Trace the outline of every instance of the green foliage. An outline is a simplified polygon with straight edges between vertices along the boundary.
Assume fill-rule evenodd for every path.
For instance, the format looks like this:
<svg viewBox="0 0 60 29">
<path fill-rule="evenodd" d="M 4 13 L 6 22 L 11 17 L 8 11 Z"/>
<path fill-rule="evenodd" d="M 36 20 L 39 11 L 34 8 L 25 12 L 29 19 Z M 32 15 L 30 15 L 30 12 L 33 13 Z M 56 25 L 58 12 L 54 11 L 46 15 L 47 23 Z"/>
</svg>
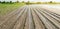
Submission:
<svg viewBox="0 0 60 29">
<path fill-rule="evenodd" d="M 9 4 L 11 2 L 6 2 L 4 3 Z"/>
<path fill-rule="evenodd" d="M 1 4 L 1 0 L 0 2 Z"/>
<path fill-rule="evenodd" d="M 11 0 L 10 3 L 13 3 Z"/>
<path fill-rule="evenodd" d="M 22 3 L 25 3 L 23 0 Z"/>
<path fill-rule="evenodd" d="M 5 1 L 1 2 L 4 3 L 5 3 Z"/>
<path fill-rule="evenodd" d="M 53 3 L 51 0 L 50 3 Z"/>
<path fill-rule="evenodd" d="M 1 4 L 0 2 L 0 15 L 4 15 L 11 12 L 12 11 L 13 11 L 22 6 L 26 4 L 22 3 L 18 3 L 8 4 Z"/>
<path fill-rule="evenodd" d="M 11 1 L 9 2 L 3 1 L 3 2 L 0 1 L 1 4 L 8 4 L 12 3 L 10 4 L 15 3 Z"/>
<path fill-rule="evenodd" d="M 19 1 L 16 1 L 16 3 L 19 3 Z"/>
<path fill-rule="evenodd" d="M 27 5 L 31 4 L 30 3 L 30 1 L 26 2 Z"/>
</svg>

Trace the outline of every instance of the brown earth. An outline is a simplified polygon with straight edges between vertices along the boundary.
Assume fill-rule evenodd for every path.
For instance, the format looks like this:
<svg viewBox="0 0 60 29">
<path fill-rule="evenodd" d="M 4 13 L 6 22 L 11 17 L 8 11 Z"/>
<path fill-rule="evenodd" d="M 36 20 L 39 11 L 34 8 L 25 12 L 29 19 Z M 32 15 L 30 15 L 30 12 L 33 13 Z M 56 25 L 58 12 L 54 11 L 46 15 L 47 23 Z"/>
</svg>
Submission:
<svg viewBox="0 0 60 29">
<path fill-rule="evenodd" d="M 30 6 L 27 5 L 25 6 L 24 6 L 20 8 L 19 9 L 12 12 L 6 15 L 2 18 L 0 17 L 1 18 L 0 21 L 0 29 L 60 29 L 60 16 L 59 18 L 60 14 L 58 14 L 54 12 L 48 10 L 40 7 L 41 6 L 37 6 L 29 5 Z"/>
</svg>

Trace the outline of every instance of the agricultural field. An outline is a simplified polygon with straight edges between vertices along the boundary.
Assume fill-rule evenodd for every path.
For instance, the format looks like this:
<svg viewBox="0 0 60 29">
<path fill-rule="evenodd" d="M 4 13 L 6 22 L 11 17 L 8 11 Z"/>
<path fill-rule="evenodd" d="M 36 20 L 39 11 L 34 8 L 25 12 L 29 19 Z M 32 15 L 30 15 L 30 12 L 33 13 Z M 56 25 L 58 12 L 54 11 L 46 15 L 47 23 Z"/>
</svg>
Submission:
<svg viewBox="0 0 60 29">
<path fill-rule="evenodd" d="M 28 2 L 23 2 L 25 1 L 19 2 L 19 1 L 11 3 L 13 1 L 8 2 L 8 3 L 4 1 L 5 2 L 0 3 L 0 29 L 60 29 L 60 3 L 55 3 L 51 1 L 49 2 L 42 2 L 32 3 L 31 1 L 31 4 L 28 0 Z"/>
<path fill-rule="evenodd" d="M 4 15 L 12 11 L 17 9 L 22 6 L 26 4 L 22 3 L 18 3 L 8 4 L 1 4 L 0 2 L 0 15 Z"/>
<path fill-rule="evenodd" d="M 1 17 L 0 20 L 0 29 L 60 29 L 60 12 L 59 14 L 60 10 L 60 4 L 59 6 L 57 5 L 49 5 L 45 4 L 47 5 L 42 4 L 44 5 L 40 4 L 41 5 L 35 4 L 37 5 L 28 5 L 30 6 L 26 5 L 21 8 L 17 9 L 18 10 L 13 12 L 9 14 L 8 13 L 5 17 Z"/>
</svg>

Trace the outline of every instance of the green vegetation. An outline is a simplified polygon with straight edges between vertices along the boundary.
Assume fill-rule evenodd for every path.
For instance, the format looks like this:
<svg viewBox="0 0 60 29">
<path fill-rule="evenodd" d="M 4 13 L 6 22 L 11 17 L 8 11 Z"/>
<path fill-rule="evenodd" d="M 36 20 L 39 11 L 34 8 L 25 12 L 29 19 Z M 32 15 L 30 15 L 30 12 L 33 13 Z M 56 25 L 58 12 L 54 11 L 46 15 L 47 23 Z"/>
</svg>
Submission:
<svg viewBox="0 0 60 29">
<path fill-rule="evenodd" d="M 4 15 L 12 11 L 17 9 L 22 6 L 26 4 L 22 3 L 17 3 L 9 4 L 13 2 L 9 1 L 11 2 L 9 3 L 2 2 L 5 4 L 0 3 L 0 15 Z"/>
<path fill-rule="evenodd" d="M 54 1 L 46 2 L 29 2 L 31 1 L 26 2 L 22 1 L 22 2 L 17 1 L 15 2 L 10 1 L 10 2 L 3 1 L 2 3 L 0 0 L 0 15 L 4 15 L 12 11 L 17 9 L 17 8 L 22 6 L 26 4 L 26 5 L 35 4 L 60 4 L 60 2 L 52 2 Z"/>
<path fill-rule="evenodd" d="M 9 1 L 0 1 L 0 3 L 5 4 L 11 3 L 9 4 L 17 3 L 21 3 L 18 1 L 15 2 L 11 1 L 7 2 Z"/>
<path fill-rule="evenodd" d="M 31 4 L 29 1 L 25 3 L 28 5 Z"/>
<path fill-rule="evenodd" d="M 60 2 L 52 2 L 54 1 L 46 2 L 28 2 L 30 1 L 26 2 L 27 6 L 29 4 L 60 4 Z"/>
</svg>

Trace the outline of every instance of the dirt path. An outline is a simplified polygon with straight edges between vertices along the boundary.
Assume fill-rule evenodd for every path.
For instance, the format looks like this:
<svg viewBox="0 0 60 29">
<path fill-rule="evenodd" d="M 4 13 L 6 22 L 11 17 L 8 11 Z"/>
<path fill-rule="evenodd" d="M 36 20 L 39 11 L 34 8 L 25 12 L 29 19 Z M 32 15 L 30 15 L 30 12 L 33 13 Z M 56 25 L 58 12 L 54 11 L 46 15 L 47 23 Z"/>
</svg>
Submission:
<svg viewBox="0 0 60 29">
<path fill-rule="evenodd" d="M 60 14 L 58 14 L 54 12 L 52 12 L 46 9 L 42 8 L 38 6 L 29 5 L 28 7 L 27 5 L 21 8 L 19 8 L 19 9 L 14 11 L 9 14 L 7 14 L 4 18 L 0 19 L 0 29 L 60 29 L 60 16 L 59 18 Z"/>
</svg>

